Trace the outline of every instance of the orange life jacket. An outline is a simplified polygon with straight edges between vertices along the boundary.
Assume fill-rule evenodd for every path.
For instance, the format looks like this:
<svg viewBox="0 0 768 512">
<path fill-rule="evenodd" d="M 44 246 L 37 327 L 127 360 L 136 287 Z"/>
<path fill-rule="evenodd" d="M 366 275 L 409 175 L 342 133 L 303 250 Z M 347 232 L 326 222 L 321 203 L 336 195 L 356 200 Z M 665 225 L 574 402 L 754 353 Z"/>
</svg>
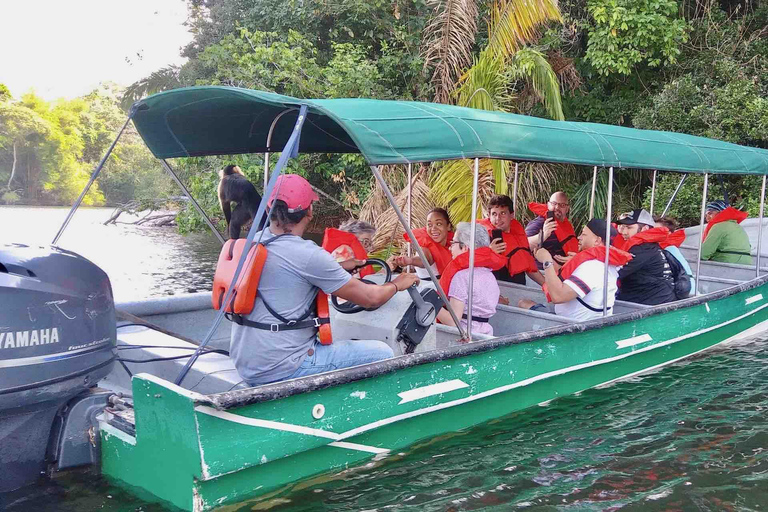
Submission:
<svg viewBox="0 0 768 512">
<path fill-rule="evenodd" d="M 440 284 L 447 296 L 449 292 L 451 282 L 457 272 L 461 270 L 469 268 L 469 250 L 454 258 L 446 267 L 443 272 L 440 279 Z M 475 257 L 474 264 L 475 268 L 480 267 L 485 267 L 495 271 L 500 269 L 506 265 L 506 258 L 496 253 L 488 247 L 482 247 L 475 250 Z"/>
<path fill-rule="evenodd" d="M 453 232 L 449 232 L 446 239 L 445 246 L 439 244 L 432 239 L 427 232 L 426 227 L 412 230 L 417 242 L 421 247 L 429 250 L 432 256 L 436 266 L 438 275 L 441 275 L 446 267 L 452 261 L 452 256 L 449 247 L 453 237 Z M 407 242 L 412 242 L 406 232 L 402 235 Z M 426 267 L 429 262 L 423 262 Z"/>
<path fill-rule="evenodd" d="M 564 281 L 570 277 L 573 273 L 582 263 L 592 260 L 599 260 L 604 262 L 605 258 L 605 246 L 599 246 L 588 249 L 582 250 L 564 264 L 559 273 L 560 279 Z M 616 248 L 612 248 L 609 253 L 609 266 L 622 266 L 627 264 L 634 256 L 630 253 Z M 542 287 L 548 302 L 552 302 L 548 291 L 546 283 Z M 591 308 L 579 300 L 586 307 Z"/>
<path fill-rule="evenodd" d="M 674 232 L 670 233 L 665 241 L 660 243 L 661 248 L 664 249 L 671 246 L 679 247 L 684 242 L 686 237 L 684 229 L 681 229 Z"/>
<path fill-rule="evenodd" d="M 578 240 L 572 225 L 567 219 L 560 221 L 555 219 L 557 225 L 554 233 L 561 246 L 562 250 L 566 255 L 571 252 L 578 252 Z M 531 202 L 528 205 L 529 209 L 535 214 L 546 219 L 548 209 L 546 204 Z"/>
<path fill-rule="evenodd" d="M 518 221 L 513 219 L 508 232 L 502 232 L 502 238 L 506 245 L 507 252 L 506 257 L 506 266 L 511 276 L 525 272 L 537 272 L 538 270 L 535 259 L 530 251 L 528 239 L 522 226 Z M 495 228 L 490 221 L 490 219 L 483 219 L 477 222 L 485 227 L 490 237 L 492 236 L 492 232 Z"/>
<path fill-rule="evenodd" d="M 354 234 L 352 233 L 333 228 L 326 228 L 322 243 L 322 248 L 331 253 L 343 245 L 349 246 L 353 251 L 355 259 L 362 260 L 366 260 L 368 256 L 367 252 Z M 374 273 L 373 267 L 369 265 L 359 270 L 360 278 Z"/>
<path fill-rule="evenodd" d="M 739 224 L 748 217 L 748 212 L 741 211 L 729 206 L 724 210 L 718 213 L 707 225 L 704 232 L 703 237 L 705 240 L 712 226 L 718 223 L 731 220 L 735 220 Z"/>
<path fill-rule="evenodd" d="M 312 314 L 312 308 L 296 320 L 285 319 L 271 308 L 262 296 L 262 301 L 270 313 L 283 323 L 267 324 L 252 321 L 245 318 L 253 309 L 263 268 L 268 256 L 267 245 L 284 235 L 279 235 L 263 243 L 252 244 L 236 284 L 235 289 L 229 304 L 222 305 L 223 299 L 227 292 L 245 247 L 246 239 L 228 240 L 224 245 L 220 253 L 214 278 L 212 297 L 213 307 L 218 310 L 223 306 L 227 314 L 227 318 L 238 324 L 273 332 L 318 327 L 318 336 L 322 344 L 332 344 L 330 325 L 328 298 L 320 289 L 316 298 L 317 317 L 306 320 Z"/>
<path fill-rule="evenodd" d="M 623 249 L 624 251 L 628 251 L 634 246 L 646 243 L 656 243 L 660 244 L 665 241 L 666 241 L 670 233 L 667 227 L 656 227 L 645 231 L 637 233 L 625 242 Z"/>
</svg>

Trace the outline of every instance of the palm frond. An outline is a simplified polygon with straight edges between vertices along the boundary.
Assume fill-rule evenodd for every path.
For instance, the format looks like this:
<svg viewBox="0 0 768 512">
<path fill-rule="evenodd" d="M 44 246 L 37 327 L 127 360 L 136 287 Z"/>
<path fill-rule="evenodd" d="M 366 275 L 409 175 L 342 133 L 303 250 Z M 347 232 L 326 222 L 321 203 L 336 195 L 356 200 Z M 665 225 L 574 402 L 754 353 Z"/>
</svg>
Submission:
<svg viewBox="0 0 768 512">
<path fill-rule="evenodd" d="M 562 17 L 556 0 L 497 0 L 491 9 L 489 25 L 489 40 L 487 48 L 493 55 L 506 58 L 515 54 L 520 48 L 538 39 L 538 27 L 550 21 L 557 21 L 562 22 Z"/>
<path fill-rule="evenodd" d="M 469 69 L 459 78 L 458 87 L 454 93 L 457 105 L 486 110 L 507 111 L 514 102 L 514 96 L 510 93 L 508 77 L 504 74 L 504 63 L 502 59 L 493 55 L 487 51 L 483 51 L 474 61 L 473 66 Z"/>
<path fill-rule="evenodd" d="M 127 87 L 121 99 L 121 107 L 128 110 L 132 104 L 144 97 L 159 92 L 180 87 L 182 85 L 179 78 L 181 69 L 180 66 L 170 65 L 156 71 L 145 77 L 133 83 Z"/>
<path fill-rule="evenodd" d="M 526 81 L 536 95 L 543 103 L 550 117 L 557 120 L 565 120 L 562 108 L 559 79 L 544 54 L 532 48 L 522 48 L 510 58 L 506 72 L 510 82 L 521 79 Z"/>
<path fill-rule="evenodd" d="M 446 162 L 439 165 L 433 173 L 430 180 L 431 196 L 436 204 L 445 205 L 453 222 L 470 221 L 471 211 L 474 168 L 474 160 L 465 159 Z M 479 164 L 477 218 L 481 218 L 484 206 L 495 192 L 495 172 L 493 161 L 489 159 L 480 159 Z"/>
<path fill-rule="evenodd" d="M 434 15 L 424 32 L 423 54 L 425 69 L 433 67 L 432 81 L 435 87 L 435 101 L 445 103 L 449 102 L 461 71 L 471 64 L 471 52 L 477 31 L 478 10 L 475 0 L 429 0 L 427 4 L 434 8 Z"/>
</svg>

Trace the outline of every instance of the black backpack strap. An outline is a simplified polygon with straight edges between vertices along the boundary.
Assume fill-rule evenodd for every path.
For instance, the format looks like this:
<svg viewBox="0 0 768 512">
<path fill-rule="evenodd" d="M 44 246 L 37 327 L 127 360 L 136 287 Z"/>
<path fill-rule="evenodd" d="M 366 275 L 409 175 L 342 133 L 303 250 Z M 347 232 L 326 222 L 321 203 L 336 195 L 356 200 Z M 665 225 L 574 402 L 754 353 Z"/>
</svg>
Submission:
<svg viewBox="0 0 768 512">
<path fill-rule="evenodd" d="M 272 332 L 277 332 L 310 328 L 310 327 L 319 328 L 321 325 L 330 324 L 330 318 L 314 318 L 310 320 L 302 321 L 290 321 L 286 323 L 276 323 L 272 324 L 256 322 L 247 319 L 240 315 L 227 313 L 227 318 L 236 324 Z"/>
</svg>

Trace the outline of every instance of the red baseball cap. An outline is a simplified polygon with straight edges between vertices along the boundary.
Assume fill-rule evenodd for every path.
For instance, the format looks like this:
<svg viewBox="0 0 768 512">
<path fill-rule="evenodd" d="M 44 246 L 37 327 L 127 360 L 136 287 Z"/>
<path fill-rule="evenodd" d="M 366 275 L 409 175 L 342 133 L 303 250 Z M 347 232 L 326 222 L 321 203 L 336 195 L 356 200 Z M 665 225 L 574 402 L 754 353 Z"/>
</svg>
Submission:
<svg viewBox="0 0 768 512">
<path fill-rule="evenodd" d="M 308 209 L 313 201 L 319 200 L 318 196 L 314 191 L 308 181 L 304 178 L 298 175 L 292 174 L 286 174 L 279 176 L 268 202 L 268 206 L 272 207 L 273 202 L 277 199 L 285 202 L 288 208 L 289 212 L 293 213 L 302 210 Z"/>
</svg>

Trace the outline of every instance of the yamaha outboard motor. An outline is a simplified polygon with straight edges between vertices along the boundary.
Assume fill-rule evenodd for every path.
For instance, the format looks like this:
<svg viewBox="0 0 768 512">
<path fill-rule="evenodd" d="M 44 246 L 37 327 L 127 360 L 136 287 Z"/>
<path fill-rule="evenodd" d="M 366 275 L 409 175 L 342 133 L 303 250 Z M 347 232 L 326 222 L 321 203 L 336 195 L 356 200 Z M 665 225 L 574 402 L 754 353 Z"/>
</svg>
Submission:
<svg viewBox="0 0 768 512">
<path fill-rule="evenodd" d="M 54 247 L 32 247 L 18 244 L 0 245 L 0 475 L 0 493 L 23 486 L 36 478 L 45 467 L 47 447 L 53 422 L 58 412 L 75 396 L 85 393 L 110 372 L 115 360 L 116 330 L 114 303 L 109 278 L 100 268 L 77 254 Z"/>
</svg>

